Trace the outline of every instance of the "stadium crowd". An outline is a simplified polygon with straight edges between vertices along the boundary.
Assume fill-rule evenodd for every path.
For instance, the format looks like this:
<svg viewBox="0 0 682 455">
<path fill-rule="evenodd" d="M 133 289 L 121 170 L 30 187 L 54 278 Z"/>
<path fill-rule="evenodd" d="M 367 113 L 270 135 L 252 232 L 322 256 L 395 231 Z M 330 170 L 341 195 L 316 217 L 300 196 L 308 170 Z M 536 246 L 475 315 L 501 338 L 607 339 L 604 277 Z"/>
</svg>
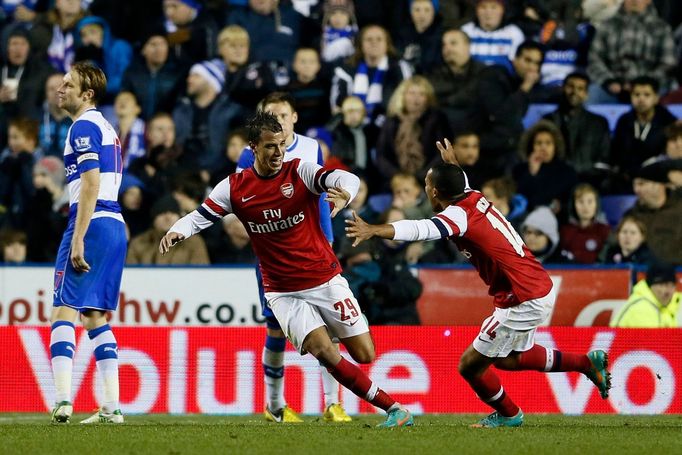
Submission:
<svg viewBox="0 0 682 455">
<path fill-rule="evenodd" d="M 370 0 L 355 3 L 351 0 L 16 0 L 1 2 L 0 139 L 0 243 L 4 263 L 53 262 L 68 219 L 68 196 L 62 159 L 64 143 L 71 120 L 56 104 L 62 77 L 74 62 L 88 60 L 102 68 L 109 81 L 102 111 L 121 137 L 124 175 L 119 198 L 130 241 L 127 261 L 131 264 L 204 264 L 256 262 L 244 227 L 231 216 L 162 257 L 155 251 L 160 238 L 177 219 L 195 209 L 218 182 L 234 171 L 247 141 L 243 126 L 265 96 L 274 91 L 290 92 L 296 103 L 295 132 L 318 140 L 327 167 L 349 170 L 361 177 L 361 189 L 350 207 L 370 222 L 422 218 L 432 211 L 422 189 L 425 172 L 441 159 L 434 142 L 449 137 L 474 189 L 480 189 L 519 231 L 529 248 L 542 263 L 610 264 L 663 262 L 682 266 L 682 122 L 666 107 L 682 102 L 682 5 L 674 0 Z M 369 316 L 371 322 L 419 322 L 413 307 L 422 285 L 404 273 L 405 265 L 419 263 L 457 263 L 465 260 L 449 242 L 403 244 L 384 240 L 353 250 L 345 239 L 343 220 L 352 213 L 346 209 L 334 222 L 335 248 L 359 300 L 387 302 Z M 613 103 L 631 105 L 612 127 L 593 107 Z M 557 107 L 526 129 L 523 119 L 534 104 L 553 104 Z"/>
</svg>

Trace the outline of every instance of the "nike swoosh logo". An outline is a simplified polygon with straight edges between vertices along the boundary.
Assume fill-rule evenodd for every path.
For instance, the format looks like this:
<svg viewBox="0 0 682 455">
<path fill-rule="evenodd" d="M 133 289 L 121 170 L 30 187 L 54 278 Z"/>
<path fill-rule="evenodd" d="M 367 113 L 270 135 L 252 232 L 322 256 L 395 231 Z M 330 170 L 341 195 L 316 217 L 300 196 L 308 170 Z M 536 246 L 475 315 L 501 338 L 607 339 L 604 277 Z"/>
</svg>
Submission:
<svg viewBox="0 0 682 455">
<path fill-rule="evenodd" d="M 246 202 L 254 198 L 256 196 L 254 195 L 253 195 L 249 197 L 242 197 L 241 200 L 242 202 Z"/>
<path fill-rule="evenodd" d="M 479 336 L 478 335 L 478 339 L 483 342 L 487 343 L 491 343 L 490 342 L 489 340 L 485 340 L 483 339 Z"/>
<path fill-rule="evenodd" d="M 409 419 L 409 416 L 408 416 L 403 419 L 402 419 L 397 422 L 397 426 L 400 427 L 404 425 Z"/>
<path fill-rule="evenodd" d="M 353 326 L 359 321 L 359 319 L 353 322 L 348 323 L 350 324 L 348 325 Z"/>
</svg>

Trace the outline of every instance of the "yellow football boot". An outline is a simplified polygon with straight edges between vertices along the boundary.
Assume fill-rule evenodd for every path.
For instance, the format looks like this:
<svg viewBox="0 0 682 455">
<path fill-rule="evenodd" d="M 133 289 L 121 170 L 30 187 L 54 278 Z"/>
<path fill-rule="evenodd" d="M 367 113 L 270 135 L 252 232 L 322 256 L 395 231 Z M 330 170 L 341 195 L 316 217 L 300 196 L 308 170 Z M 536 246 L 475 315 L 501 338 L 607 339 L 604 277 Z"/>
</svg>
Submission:
<svg viewBox="0 0 682 455">
<path fill-rule="evenodd" d="M 340 403 L 335 403 L 328 406 L 324 411 L 323 418 L 325 422 L 351 422 L 352 418 L 348 415 Z"/>
<path fill-rule="evenodd" d="M 297 415 L 297 413 L 287 406 L 282 408 L 277 411 L 272 411 L 266 406 L 264 413 L 265 420 L 272 422 L 279 423 L 300 423 L 304 421 Z"/>
</svg>

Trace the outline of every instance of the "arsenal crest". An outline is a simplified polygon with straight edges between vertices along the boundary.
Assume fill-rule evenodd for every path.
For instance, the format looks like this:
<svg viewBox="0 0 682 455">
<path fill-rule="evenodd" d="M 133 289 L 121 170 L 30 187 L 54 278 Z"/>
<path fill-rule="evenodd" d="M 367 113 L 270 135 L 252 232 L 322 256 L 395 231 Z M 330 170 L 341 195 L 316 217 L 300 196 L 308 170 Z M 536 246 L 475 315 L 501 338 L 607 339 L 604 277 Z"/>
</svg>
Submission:
<svg viewBox="0 0 682 455">
<path fill-rule="evenodd" d="M 294 188 L 292 183 L 286 183 L 282 185 L 281 185 L 280 189 L 282 194 L 287 198 L 291 198 L 293 196 L 294 192 Z"/>
</svg>

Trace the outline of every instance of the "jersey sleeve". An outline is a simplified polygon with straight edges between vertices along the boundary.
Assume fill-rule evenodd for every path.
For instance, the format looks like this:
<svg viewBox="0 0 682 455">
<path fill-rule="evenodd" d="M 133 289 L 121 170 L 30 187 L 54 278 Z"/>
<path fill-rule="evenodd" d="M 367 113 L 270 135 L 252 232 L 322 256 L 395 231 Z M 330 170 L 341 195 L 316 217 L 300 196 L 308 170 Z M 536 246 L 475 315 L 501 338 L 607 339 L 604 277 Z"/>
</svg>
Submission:
<svg viewBox="0 0 682 455">
<path fill-rule="evenodd" d="M 247 169 L 253 166 L 255 160 L 255 156 L 253 152 L 250 147 L 245 147 L 242 152 L 237 163 L 236 172 L 241 172 L 245 169 Z"/>
<path fill-rule="evenodd" d="M 433 218 L 434 222 L 438 224 L 439 229 L 445 228 L 452 233 L 450 235 L 462 236 L 467 232 L 468 226 L 468 219 L 466 211 L 462 208 L 458 206 L 451 205 L 438 214 Z"/>
<path fill-rule="evenodd" d="M 228 177 L 222 181 L 214 188 L 206 199 L 199 207 L 176 222 L 168 232 L 177 232 L 187 238 L 209 227 L 232 211 L 230 199 L 230 182 Z"/>
<path fill-rule="evenodd" d="M 414 220 L 402 220 L 391 223 L 395 232 L 393 240 L 408 241 L 436 240 L 443 238 L 448 238 L 456 235 L 461 236 L 466 232 L 466 226 L 467 220 L 465 211 L 461 208 L 456 206 L 450 206 L 442 212 L 430 219 Z"/>
<path fill-rule="evenodd" d="M 79 172 L 83 173 L 96 168 L 100 168 L 100 153 L 102 149 L 102 131 L 95 123 L 85 120 L 79 120 L 73 124 L 70 134 L 70 145 L 76 156 L 77 164 Z"/>
<path fill-rule="evenodd" d="M 341 188 L 347 191 L 351 197 L 351 202 L 357 194 L 359 189 L 360 181 L 358 177 L 349 172 L 337 169 L 333 170 L 324 169 L 319 165 L 313 163 L 300 161 L 297 168 L 297 172 L 309 190 L 315 194 L 322 194 L 330 188 Z"/>
</svg>

